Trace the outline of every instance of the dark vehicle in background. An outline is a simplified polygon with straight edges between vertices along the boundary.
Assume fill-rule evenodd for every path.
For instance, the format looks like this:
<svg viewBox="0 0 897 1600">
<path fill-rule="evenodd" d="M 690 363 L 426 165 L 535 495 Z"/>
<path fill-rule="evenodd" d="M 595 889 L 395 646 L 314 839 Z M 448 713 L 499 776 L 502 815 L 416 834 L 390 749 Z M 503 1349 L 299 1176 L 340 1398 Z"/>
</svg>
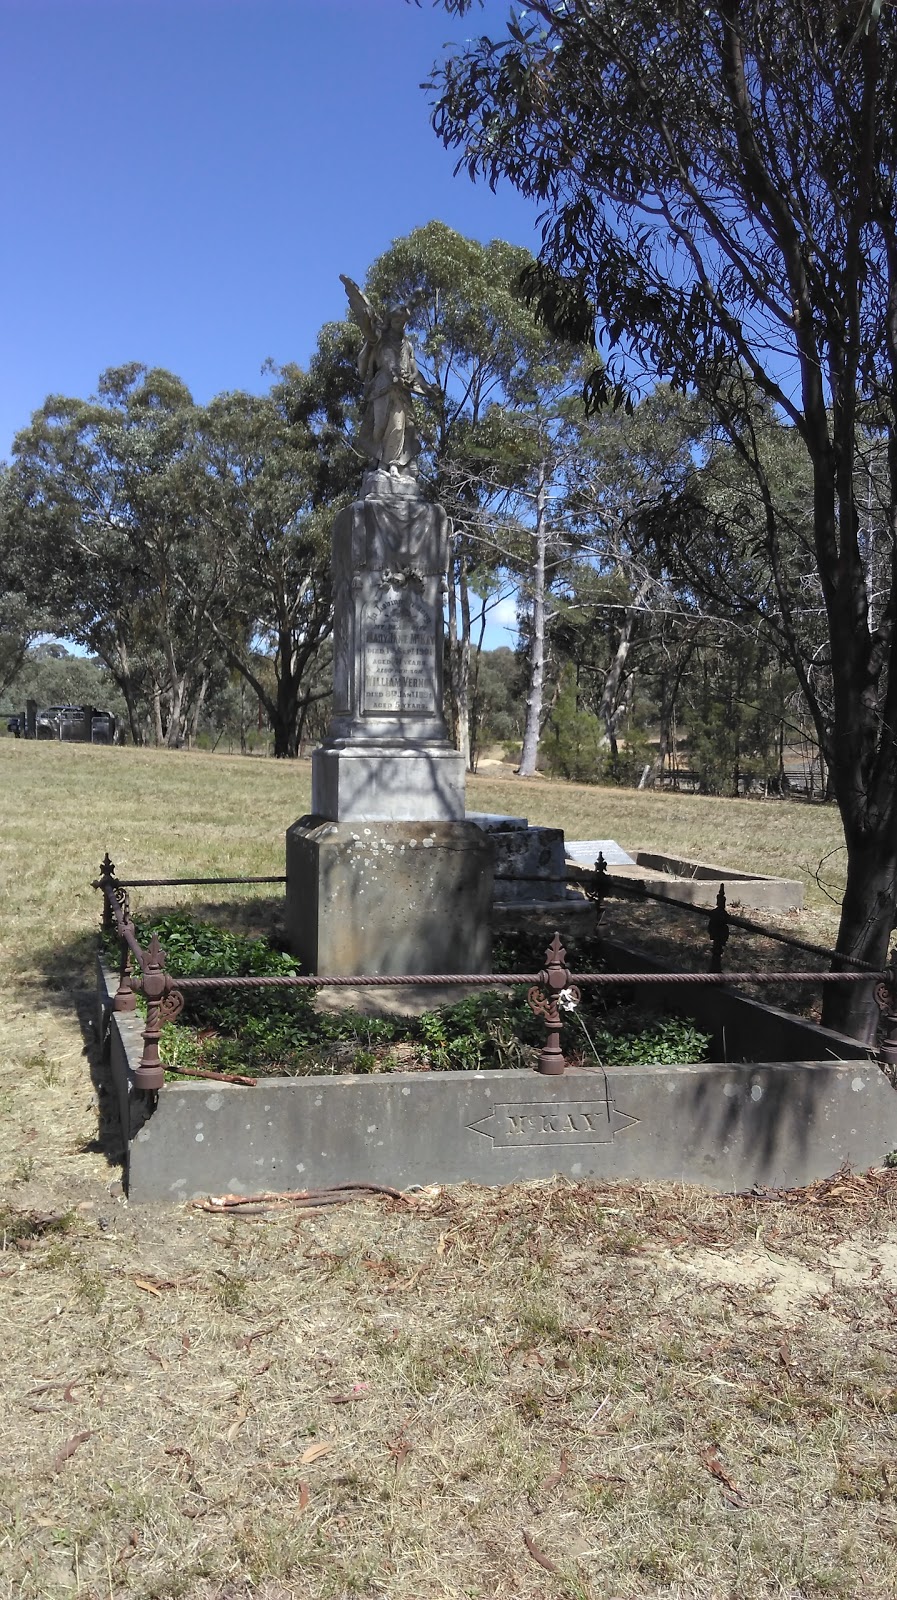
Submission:
<svg viewBox="0 0 897 1600">
<path fill-rule="evenodd" d="M 39 710 L 34 702 L 30 702 L 25 712 L 12 715 L 7 722 L 7 731 L 19 737 L 68 742 L 85 742 L 111 744 L 120 742 L 116 718 L 113 713 L 90 706 L 76 705 L 56 705 Z"/>
<path fill-rule="evenodd" d="M 57 716 L 60 740 L 68 742 L 90 742 L 94 707 L 66 706 L 58 709 Z"/>
<path fill-rule="evenodd" d="M 37 712 L 34 735 L 38 740 L 55 739 L 60 738 L 60 715 L 69 708 L 61 706 L 51 706 Z"/>
</svg>

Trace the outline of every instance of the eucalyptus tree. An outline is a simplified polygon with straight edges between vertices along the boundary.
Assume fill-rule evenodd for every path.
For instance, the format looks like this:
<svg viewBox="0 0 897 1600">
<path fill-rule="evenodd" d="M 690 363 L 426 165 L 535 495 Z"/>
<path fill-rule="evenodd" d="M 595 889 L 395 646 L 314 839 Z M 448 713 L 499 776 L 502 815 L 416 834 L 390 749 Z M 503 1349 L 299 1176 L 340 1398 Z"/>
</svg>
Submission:
<svg viewBox="0 0 897 1600">
<path fill-rule="evenodd" d="M 215 580 L 203 592 L 204 617 L 218 647 L 264 708 L 274 734 L 275 756 L 297 756 L 310 708 L 330 692 L 314 669 L 316 657 L 332 628 L 331 526 L 336 510 L 350 495 L 357 479 L 357 461 L 347 441 L 348 407 L 360 390 L 352 363 L 355 331 L 346 323 L 325 326 L 308 372 L 291 365 L 279 370 L 268 394 L 226 393 L 214 399 L 197 420 L 205 471 L 203 514 L 205 564 Z"/>
<path fill-rule="evenodd" d="M 695 629 L 701 626 L 703 608 L 692 594 L 677 594 L 664 567 L 646 539 L 646 523 L 663 526 L 664 507 L 684 489 L 707 450 L 710 415 L 700 403 L 659 384 L 635 406 L 606 408 L 590 416 L 582 429 L 570 487 L 570 508 L 580 560 L 590 567 L 593 581 L 579 580 L 569 608 L 585 609 L 586 633 L 601 611 L 600 624 L 592 641 L 593 669 L 599 676 L 594 708 L 601 721 L 614 764 L 617 760 L 617 727 L 628 698 L 629 679 L 637 659 L 647 657 L 649 672 L 656 668 L 660 680 L 659 713 L 662 762 L 675 690 L 689 655 Z"/>
<path fill-rule="evenodd" d="M 436 73 L 435 126 L 472 176 L 508 179 L 543 206 L 543 249 L 529 287 L 556 327 L 582 337 L 598 314 L 617 352 L 592 389 L 596 399 L 629 382 L 621 354 L 707 400 L 754 479 L 763 505 L 763 537 L 785 644 L 828 761 L 844 830 L 848 872 L 837 945 L 841 954 L 882 963 L 897 910 L 897 125 L 897 10 L 873 0 L 698 0 L 530 0 L 524 14 L 512 14 L 500 39 L 475 38 Z M 764 396 L 800 439 L 812 483 L 812 542 L 830 648 L 832 695 L 830 712 L 815 693 L 783 556 L 778 499 L 748 421 L 752 389 Z M 889 571 L 885 590 L 871 607 L 857 469 L 864 432 L 877 439 L 888 485 L 878 520 Z M 826 990 L 825 1019 L 868 1037 L 876 1014 L 866 986 L 831 986 Z M 473 0 L 442 0 L 449 12 L 467 13 Z"/>
<path fill-rule="evenodd" d="M 9 470 L 0 463 L 0 696 L 4 696 L 14 682 L 26 659 L 30 647 L 45 625 L 38 597 L 29 595 L 28 558 L 20 537 L 20 531 L 15 513 L 16 509 Z"/>
<path fill-rule="evenodd" d="M 508 569 L 524 575 L 524 601 L 531 609 L 543 584 L 537 571 L 544 552 L 548 490 L 544 492 L 541 524 L 536 489 L 527 510 L 522 497 L 526 484 L 536 483 L 539 427 L 546 450 L 552 427 L 547 416 L 565 386 L 570 389 L 580 351 L 550 336 L 520 295 L 521 275 L 535 264 L 530 252 L 497 239 L 486 245 L 462 236 L 438 221 L 397 240 L 370 268 L 365 286 L 374 303 L 408 307 L 408 327 L 434 403 L 421 407 L 422 465 L 435 494 L 447 507 L 455 530 L 453 556 L 448 575 L 448 687 L 454 738 L 470 766 L 471 656 L 476 654 L 474 628 L 479 595 L 480 613 Z M 541 530 L 530 540 L 528 526 Z M 544 424 L 536 426 L 541 406 Z"/>
<path fill-rule="evenodd" d="M 188 389 L 172 373 L 134 363 L 106 370 L 90 400 L 51 395 L 15 439 L 10 473 L 11 521 L 28 561 L 31 598 L 42 601 L 55 629 L 81 644 L 106 665 L 126 702 L 132 738 L 139 744 L 148 735 L 172 745 L 183 743 L 204 693 L 211 664 L 208 635 L 203 623 L 204 590 L 212 580 L 201 558 L 196 535 L 196 516 L 204 485 L 195 447 L 196 411 Z"/>
<path fill-rule="evenodd" d="M 525 707 L 518 775 L 526 778 L 535 775 L 545 717 L 551 635 L 561 594 L 569 585 L 576 552 L 569 508 L 571 482 L 578 464 L 582 432 L 582 362 L 570 351 L 559 351 L 560 359 L 538 363 L 537 382 L 529 393 L 518 393 L 514 407 L 493 407 L 485 419 L 476 451 L 484 460 L 477 483 L 486 519 L 499 520 L 504 531 L 502 559 L 515 580 L 521 639 L 525 653 Z"/>
</svg>

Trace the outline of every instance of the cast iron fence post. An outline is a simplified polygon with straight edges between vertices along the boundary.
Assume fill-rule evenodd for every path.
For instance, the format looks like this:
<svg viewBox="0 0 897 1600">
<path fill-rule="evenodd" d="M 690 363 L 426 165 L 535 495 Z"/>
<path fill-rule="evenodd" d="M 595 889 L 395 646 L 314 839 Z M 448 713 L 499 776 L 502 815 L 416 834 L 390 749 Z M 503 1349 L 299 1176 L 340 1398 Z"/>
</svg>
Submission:
<svg viewBox="0 0 897 1600">
<path fill-rule="evenodd" d="M 874 996 L 880 1011 L 880 1029 L 881 1041 L 878 1052 L 881 1060 L 892 1072 L 897 1072 L 897 945 L 890 953 L 888 964 L 888 976 L 875 987 Z"/>
<path fill-rule="evenodd" d="M 609 877 L 607 863 L 602 852 L 599 852 L 595 865 L 595 879 L 593 885 L 586 890 L 588 896 L 593 902 L 596 908 L 595 925 L 595 934 L 600 940 L 605 912 L 604 902 L 607 892 Z"/>
<path fill-rule="evenodd" d="M 730 936 L 730 925 L 724 886 L 720 884 L 715 909 L 710 912 L 707 925 L 712 942 L 712 948 L 709 971 L 716 973 L 721 972 L 723 950 Z"/>
<path fill-rule="evenodd" d="M 122 946 L 123 954 L 119 977 L 119 985 L 112 1002 L 112 1010 L 116 1012 L 133 1012 L 136 1008 L 136 996 L 132 986 L 130 966 L 130 954 L 124 942 Z"/>
<path fill-rule="evenodd" d="M 113 927 L 113 916 L 110 892 L 114 889 L 115 881 L 115 866 L 111 859 L 107 850 L 101 863 L 99 877 L 93 886 L 102 891 L 102 910 L 101 925 L 104 934 Z"/>
<path fill-rule="evenodd" d="M 543 1016 L 546 1033 L 546 1038 L 535 1069 L 542 1074 L 562 1074 L 567 1064 L 560 1045 L 560 1034 L 563 1024 L 561 1008 L 564 999 L 568 999 L 571 1010 L 581 999 L 580 990 L 570 983 L 571 975 L 566 965 L 566 952 L 561 943 L 559 933 L 555 932 L 554 937 L 546 952 L 544 969 L 540 972 L 538 983 L 528 991 L 528 1002 L 534 1014 Z"/>
<path fill-rule="evenodd" d="M 165 953 L 154 934 L 146 954 L 146 959 L 139 985 L 147 1000 L 147 1021 L 144 1033 L 144 1047 L 140 1063 L 134 1073 L 135 1087 L 149 1091 L 158 1091 L 164 1086 L 164 1068 L 159 1055 L 159 1042 L 163 1025 L 167 1021 L 173 1021 L 184 1005 L 184 995 L 172 985 L 172 981 L 164 971 Z"/>
</svg>

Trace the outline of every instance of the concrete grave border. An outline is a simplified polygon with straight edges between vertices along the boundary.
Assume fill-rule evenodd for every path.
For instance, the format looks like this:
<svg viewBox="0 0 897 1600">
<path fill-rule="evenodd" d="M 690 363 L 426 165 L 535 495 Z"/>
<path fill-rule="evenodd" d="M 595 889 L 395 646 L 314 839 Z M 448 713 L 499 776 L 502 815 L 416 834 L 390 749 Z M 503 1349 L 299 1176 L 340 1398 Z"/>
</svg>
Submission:
<svg viewBox="0 0 897 1600">
<path fill-rule="evenodd" d="M 99 960 L 97 999 L 101 1036 L 107 1040 L 126 1144 L 126 1191 L 134 1202 L 177 1202 L 212 1193 L 277 1191 L 354 1181 L 408 1185 L 470 1181 L 492 1186 L 552 1177 L 691 1182 L 724 1192 L 764 1185 L 792 1188 L 828 1176 L 846 1161 L 856 1168 L 880 1165 L 897 1143 L 897 1095 L 881 1069 L 854 1040 L 854 1059 L 577 1069 L 553 1078 L 527 1071 L 427 1072 L 264 1079 L 254 1089 L 195 1080 L 165 1085 L 157 1099 L 133 1087 L 142 1044 L 142 1019 L 110 1009 L 117 977 Z M 742 1009 L 738 1024 L 752 1032 L 764 1012 L 770 1027 L 785 1014 L 729 993 Z M 790 1018 L 809 1038 L 839 1038 Z M 718 1010 L 728 991 L 713 991 Z"/>
</svg>

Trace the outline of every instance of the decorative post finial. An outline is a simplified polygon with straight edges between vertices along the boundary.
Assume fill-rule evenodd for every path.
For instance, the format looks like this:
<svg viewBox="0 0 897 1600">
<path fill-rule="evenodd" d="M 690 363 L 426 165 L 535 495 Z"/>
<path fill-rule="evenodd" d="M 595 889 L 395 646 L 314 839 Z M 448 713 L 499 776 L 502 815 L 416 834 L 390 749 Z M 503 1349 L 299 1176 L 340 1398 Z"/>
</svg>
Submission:
<svg viewBox="0 0 897 1600">
<path fill-rule="evenodd" d="M 605 912 L 605 901 L 608 891 L 609 874 L 607 862 L 600 850 L 595 865 L 595 879 L 591 886 L 586 889 L 587 896 L 592 900 L 596 907 L 595 926 L 595 933 L 600 938 Z"/>
<path fill-rule="evenodd" d="M 528 1002 L 534 1014 L 543 1016 L 546 1033 L 545 1043 L 540 1054 L 536 1070 L 543 1074 L 556 1075 L 565 1072 L 566 1062 L 560 1043 L 560 1034 L 563 1024 L 560 1009 L 573 1009 L 581 998 L 580 990 L 569 982 L 571 975 L 566 966 L 566 953 L 557 930 L 545 956 L 545 965 L 539 976 L 538 984 L 529 989 Z"/>
<path fill-rule="evenodd" d="M 115 882 L 115 865 L 112 861 L 107 850 L 101 863 L 99 877 L 93 886 L 101 890 L 102 894 L 102 904 L 101 925 L 103 933 L 112 928 L 113 916 L 110 894 Z"/>
<path fill-rule="evenodd" d="M 724 886 L 720 884 L 715 907 L 709 914 L 707 927 L 712 941 L 710 972 L 718 973 L 722 971 L 722 954 L 730 935 L 730 925 Z"/>
</svg>

